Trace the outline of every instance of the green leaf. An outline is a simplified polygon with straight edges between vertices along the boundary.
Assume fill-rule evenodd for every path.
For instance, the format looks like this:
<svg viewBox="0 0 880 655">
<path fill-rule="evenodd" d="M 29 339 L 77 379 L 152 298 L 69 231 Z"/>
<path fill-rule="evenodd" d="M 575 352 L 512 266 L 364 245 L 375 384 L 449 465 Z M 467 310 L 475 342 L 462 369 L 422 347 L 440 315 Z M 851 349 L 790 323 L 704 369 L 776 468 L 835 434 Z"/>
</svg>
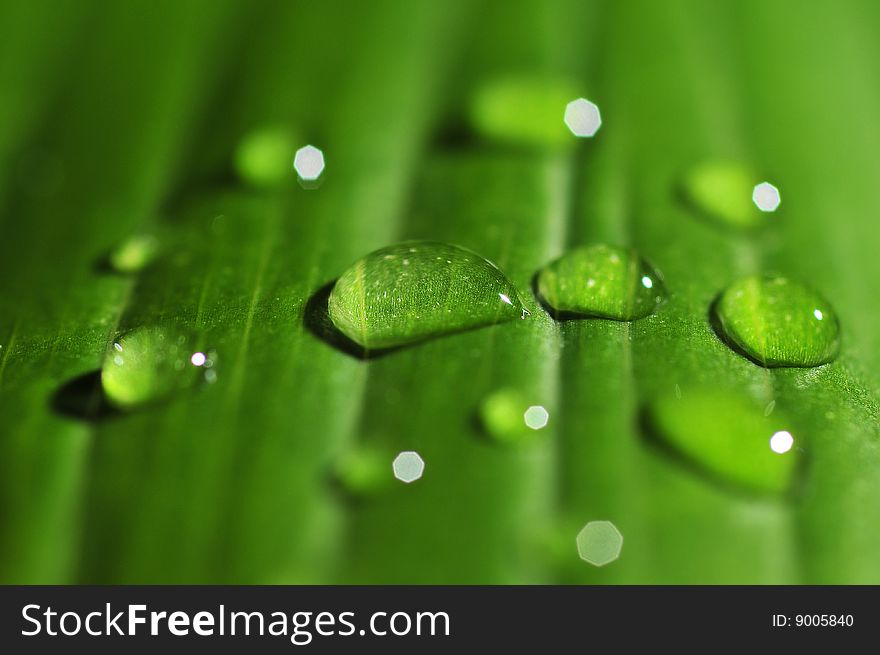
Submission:
<svg viewBox="0 0 880 655">
<path fill-rule="evenodd" d="M 29 583 L 371 583 L 880 583 L 880 526 L 865 515 L 880 496 L 878 307 L 869 281 L 880 278 L 874 162 L 880 143 L 874 3 L 819 3 L 806 12 L 792 2 L 556 3 L 377 2 L 328 7 L 321 3 L 156 2 L 116 3 L 97 0 L 65 9 L 8 5 L 0 13 L 0 181 L 0 418 L 0 580 Z M 461 245 L 498 265 L 533 316 L 423 341 L 375 358 L 354 357 L 322 331 L 320 297 L 353 262 L 378 249 L 413 238 Z M 786 414 L 805 464 L 791 493 L 754 496 L 717 483 L 721 464 L 700 475 L 645 437 L 645 409 L 676 389 L 715 387 Z M 842 335 L 838 358 L 814 368 L 764 368 L 726 345 L 711 326 L 711 304 L 732 282 L 768 272 L 811 283 L 833 304 Z M 593 242 L 635 249 L 662 272 L 669 299 L 638 321 L 555 320 L 533 301 L 534 274 L 563 254 Z M 110 411 L 97 374 L 115 338 L 146 326 L 193 334 L 193 353 L 215 351 L 214 380 L 128 410 Z M 589 140 L 565 132 L 562 107 L 520 114 L 504 134 L 532 134 L 525 150 L 473 129 L 468 108 L 487 83 L 519 76 L 564 81 L 601 108 L 602 128 Z M 750 162 L 782 190 L 784 211 L 763 215 L 760 231 L 722 230 L 680 198 L 682 174 L 703 161 Z M 300 188 L 289 156 L 286 180 L 271 166 L 242 181 L 235 157 L 244 138 L 269 125 L 323 150 L 327 164 L 319 189 Z M 481 404 L 501 389 L 515 390 L 513 404 L 545 407 L 548 424 L 514 446 L 487 438 Z M 142 233 L 158 239 L 152 259 L 112 272 L 106 265 L 115 247 Z M 593 561 L 581 558 L 578 537 L 586 525 L 607 520 L 622 537 Z M 425 461 L 424 477 L 408 485 L 393 478 L 392 461 L 401 451 L 416 451 Z M 743 479 L 754 483 L 756 468 L 736 466 Z"/>
</svg>

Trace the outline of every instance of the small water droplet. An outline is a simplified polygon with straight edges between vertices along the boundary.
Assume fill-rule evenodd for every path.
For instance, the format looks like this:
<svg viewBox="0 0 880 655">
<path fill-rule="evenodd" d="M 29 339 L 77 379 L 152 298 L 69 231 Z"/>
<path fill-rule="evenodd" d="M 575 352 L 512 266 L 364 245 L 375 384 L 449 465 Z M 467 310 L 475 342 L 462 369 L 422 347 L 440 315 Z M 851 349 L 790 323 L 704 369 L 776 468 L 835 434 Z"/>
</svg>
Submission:
<svg viewBox="0 0 880 655">
<path fill-rule="evenodd" d="M 736 281 L 720 295 L 714 306 L 714 313 L 724 338 L 754 361 L 766 367 L 813 367 L 829 362 L 836 356 L 839 346 L 839 323 L 829 303 L 812 289 L 783 277 L 773 276 L 753 276 Z"/>
<path fill-rule="evenodd" d="M 329 315 L 336 327 L 346 336 L 364 348 L 375 349 L 394 347 L 449 333 L 521 318 L 523 305 L 515 286 L 497 267 L 477 254 L 460 247 L 434 242 L 411 242 L 383 248 L 366 256 L 347 269 L 334 284 L 328 303 Z M 398 254 L 407 252 L 409 264 L 404 267 Z M 439 254 L 453 263 L 449 265 L 435 258 Z"/>
<path fill-rule="evenodd" d="M 325 161 L 323 152 L 319 149 L 311 145 L 307 145 L 296 151 L 293 166 L 300 180 L 304 182 L 316 182 L 321 176 L 325 168 Z"/>
<path fill-rule="evenodd" d="M 192 350 L 178 342 L 177 335 L 164 328 L 154 327 L 141 327 L 121 335 L 109 349 L 101 370 L 101 382 L 104 393 L 110 403 L 120 408 L 129 408 L 171 396 L 194 385 L 200 376 L 198 367 L 185 366 Z"/>
<path fill-rule="evenodd" d="M 495 442 L 510 444 L 528 441 L 535 438 L 535 431 L 545 426 L 550 416 L 542 406 L 530 406 L 523 393 L 515 389 L 504 388 L 495 391 L 486 397 L 480 405 L 479 412 L 480 420 L 485 431 Z"/>
<path fill-rule="evenodd" d="M 564 255 L 541 270 L 537 279 L 538 292 L 543 302 L 554 312 L 562 316 L 573 315 L 629 321 L 647 316 L 654 312 L 666 294 L 659 273 L 633 251 L 602 244 L 595 244 L 576 249 Z"/>
<path fill-rule="evenodd" d="M 415 451 L 403 451 L 397 455 L 392 464 L 394 476 L 399 480 L 405 483 L 411 483 L 421 478 L 424 472 L 425 467 L 425 463 L 421 456 Z"/>
<path fill-rule="evenodd" d="M 243 138 L 235 152 L 235 165 L 236 171 L 242 180 L 255 187 L 269 188 L 278 186 L 283 183 L 289 173 L 290 156 L 295 147 L 295 139 L 290 129 L 283 126 L 267 126 L 252 131 Z"/>
<path fill-rule="evenodd" d="M 473 97 L 470 107 L 470 120 L 475 131 L 489 140 L 530 148 L 553 149 L 573 146 L 570 130 L 560 118 L 571 100 L 579 95 L 577 85 L 563 79 L 551 79 L 544 76 L 510 75 L 485 83 Z"/>
<path fill-rule="evenodd" d="M 387 462 L 392 454 L 383 449 L 366 446 L 361 446 L 348 451 L 335 462 L 333 472 L 336 480 L 343 490 L 354 496 L 370 496 L 389 488 L 393 482 L 387 474 Z"/>
<path fill-rule="evenodd" d="M 719 160 L 714 160 L 700 163 L 687 172 L 683 179 L 681 188 L 685 201 L 695 210 L 704 216 L 724 226 L 741 229 L 758 227 L 766 223 L 766 215 L 759 211 L 752 199 L 756 184 L 760 178 L 749 168 L 741 163 Z"/>
<path fill-rule="evenodd" d="M 134 273 L 140 271 L 152 262 L 158 254 L 159 248 L 159 242 L 155 236 L 148 234 L 138 234 L 130 237 L 121 243 L 110 252 L 108 259 L 110 266 L 119 273 Z"/>
<path fill-rule="evenodd" d="M 778 409 L 768 416 L 760 405 L 754 404 L 749 398 L 737 393 L 706 389 L 688 391 L 683 400 L 671 395 L 660 397 L 646 407 L 646 420 L 652 437 L 696 467 L 715 478 L 738 487 L 761 493 L 782 493 L 789 489 L 798 466 L 797 454 L 786 441 L 792 436 L 790 420 Z"/>
<path fill-rule="evenodd" d="M 597 567 L 604 566 L 618 559 L 622 550 L 623 536 L 612 522 L 604 520 L 591 521 L 584 526 L 576 537 L 576 542 L 578 553 L 581 559 Z"/>
</svg>

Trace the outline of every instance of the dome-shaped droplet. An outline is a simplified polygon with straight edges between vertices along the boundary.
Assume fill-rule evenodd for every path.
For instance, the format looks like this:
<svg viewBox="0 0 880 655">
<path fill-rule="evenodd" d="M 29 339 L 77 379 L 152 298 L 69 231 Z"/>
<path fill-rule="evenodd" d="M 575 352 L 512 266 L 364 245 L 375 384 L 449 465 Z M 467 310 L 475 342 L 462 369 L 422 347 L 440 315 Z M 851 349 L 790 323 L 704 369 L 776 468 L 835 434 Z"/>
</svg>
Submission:
<svg viewBox="0 0 880 655">
<path fill-rule="evenodd" d="M 766 224 L 768 217 L 756 205 L 753 199 L 756 185 L 762 180 L 749 168 L 738 162 L 718 160 L 699 163 L 687 172 L 682 182 L 681 188 L 685 201 L 696 211 L 707 218 L 725 226 L 740 229 L 755 228 Z"/>
<path fill-rule="evenodd" d="M 377 250 L 358 261 L 342 274 L 333 287 L 328 304 L 329 315 L 337 329 L 354 342 L 367 349 L 380 349 L 403 345 L 440 335 L 524 317 L 528 315 L 512 282 L 493 264 L 475 253 L 461 247 L 435 242 L 408 242 Z"/>
<path fill-rule="evenodd" d="M 646 413 L 647 423 L 653 437 L 670 450 L 705 473 L 727 484 L 755 492 L 768 493 L 782 493 L 790 487 L 798 465 L 799 454 L 797 432 L 783 411 L 777 410 L 767 416 L 762 403 L 753 403 L 750 398 L 737 393 L 708 389 L 683 389 L 681 397 L 671 394 L 660 397 L 648 405 Z"/>
<path fill-rule="evenodd" d="M 577 85 L 565 80 L 548 78 L 543 76 L 511 75 L 491 81 L 480 88 L 473 97 L 470 108 L 470 120 L 475 131 L 490 140 L 517 146 L 545 149 L 572 146 L 577 142 L 564 121 L 566 109 L 570 102 L 579 96 Z M 576 117 L 579 121 L 582 117 L 579 112 Z"/>
<path fill-rule="evenodd" d="M 177 392 L 195 385 L 204 376 L 203 365 L 196 365 L 193 360 L 199 361 L 193 342 L 186 334 L 158 327 L 141 327 L 126 333 L 116 339 L 106 353 L 101 370 L 101 381 L 104 393 L 110 403 L 120 408 L 129 408 L 172 396 Z"/>
<path fill-rule="evenodd" d="M 714 307 L 715 315 L 724 339 L 757 363 L 769 367 L 811 367 L 829 362 L 836 356 L 839 346 L 839 324 L 836 314 L 828 302 L 812 289 L 783 277 L 773 276 L 755 276 L 742 279 L 729 286 L 719 297 Z"/>
<path fill-rule="evenodd" d="M 595 244 L 570 251 L 541 270 L 537 279 L 537 288 L 542 301 L 560 316 L 572 315 L 620 320 L 633 320 L 650 315 L 665 298 L 665 288 L 659 273 L 635 252 L 631 250 L 602 244 Z"/>
</svg>

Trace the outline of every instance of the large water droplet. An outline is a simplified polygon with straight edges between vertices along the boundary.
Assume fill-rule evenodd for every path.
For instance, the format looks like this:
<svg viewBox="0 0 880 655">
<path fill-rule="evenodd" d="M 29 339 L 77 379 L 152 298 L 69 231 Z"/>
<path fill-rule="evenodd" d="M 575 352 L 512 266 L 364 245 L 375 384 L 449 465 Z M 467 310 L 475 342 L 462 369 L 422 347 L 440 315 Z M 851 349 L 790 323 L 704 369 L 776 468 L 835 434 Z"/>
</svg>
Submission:
<svg viewBox="0 0 880 655">
<path fill-rule="evenodd" d="M 563 120 L 567 105 L 579 95 L 577 86 L 568 81 L 537 76 L 520 75 L 501 78 L 484 85 L 473 97 L 470 108 L 470 119 L 475 131 L 491 140 L 518 146 L 545 148 L 556 148 L 574 145 L 575 140 Z"/>
<path fill-rule="evenodd" d="M 460 247 L 434 242 L 408 242 L 377 250 L 353 264 L 336 282 L 329 297 L 328 310 L 334 325 L 347 337 L 366 349 L 390 348 L 444 334 L 524 317 L 528 314 L 512 282 L 493 264 L 475 253 Z"/>
<path fill-rule="evenodd" d="M 767 215 L 758 209 L 752 199 L 755 187 L 761 180 L 752 170 L 740 163 L 720 160 L 704 162 L 692 168 L 684 177 L 681 189 L 685 199 L 694 209 L 706 217 L 725 226 L 742 229 L 753 228 L 763 225 L 767 222 Z"/>
<path fill-rule="evenodd" d="M 665 296 L 664 286 L 658 272 L 632 250 L 600 244 L 596 244 L 575 249 L 564 255 L 541 270 L 537 279 L 538 293 L 545 304 L 559 316 L 576 315 L 629 321 L 647 316 L 654 312 Z"/>
<path fill-rule="evenodd" d="M 106 353 L 101 370 L 101 381 L 104 392 L 110 403 L 120 408 L 129 408 L 171 396 L 177 392 L 195 385 L 203 376 L 202 366 L 194 365 L 193 358 L 199 359 L 190 339 L 184 333 L 157 327 L 140 327 L 124 334 L 113 343 Z"/>
<path fill-rule="evenodd" d="M 753 276 L 736 281 L 720 295 L 714 306 L 714 311 L 723 338 L 754 361 L 766 367 L 812 367 L 829 362 L 836 356 L 839 345 L 839 324 L 836 315 L 828 302 L 813 290 L 803 285 L 778 276 Z"/>
<path fill-rule="evenodd" d="M 269 126 L 252 131 L 243 138 L 235 152 L 235 168 L 241 179 L 253 186 L 267 188 L 277 186 L 283 182 L 289 174 L 290 159 L 295 147 L 295 137 L 289 129 L 283 126 Z"/>
<path fill-rule="evenodd" d="M 747 397 L 734 393 L 711 390 L 685 390 L 680 398 L 670 395 L 659 398 L 648 406 L 646 416 L 651 434 L 663 444 L 703 471 L 725 482 L 754 492 L 767 493 L 781 493 L 789 488 L 798 465 L 797 437 L 788 418 L 778 409 L 768 416 L 761 405 L 755 404 Z"/>
<path fill-rule="evenodd" d="M 108 259 L 110 266 L 119 273 L 134 273 L 141 270 L 152 262 L 158 253 L 159 247 L 158 239 L 154 236 L 149 234 L 137 234 L 130 237 L 121 243 L 110 252 Z"/>
</svg>

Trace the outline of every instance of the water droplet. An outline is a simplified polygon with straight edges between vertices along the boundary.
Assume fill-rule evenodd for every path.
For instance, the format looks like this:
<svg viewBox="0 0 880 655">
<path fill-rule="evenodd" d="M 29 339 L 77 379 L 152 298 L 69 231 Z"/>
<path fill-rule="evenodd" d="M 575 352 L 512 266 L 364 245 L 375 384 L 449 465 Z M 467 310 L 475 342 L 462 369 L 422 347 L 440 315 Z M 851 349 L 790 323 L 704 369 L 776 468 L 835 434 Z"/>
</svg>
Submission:
<svg viewBox="0 0 880 655">
<path fill-rule="evenodd" d="M 141 327 L 121 335 L 109 349 L 102 365 L 101 382 L 106 397 L 116 407 L 129 408 L 171 396 L 196 384 L 201 376 L 199 367 L 186 365 L 193 350 L 187 347 L 188 338 L 184 335 L 158 327 Z M 180 343 L 178 336 L 184 336 L 184 343 Z"/>
<path fill-rule="evenodd" d="M 421 456 L 415 451 L 403 451 L 397 455 L 392 464 L 394 476 L 399 480 L 405 483 L 411 483 L 421 478 L 425 468 L 425 463 Z"/>
<path fill-rule="evenodd" d="M 579 98 L 568 103 L 564 113 L 564 122 L 569 129 L 575 136 L 583 138 L 588 137 L 593 137 L 601 126 L 602 122 L 599 107 L 592 102 L 584 98 Z"/>
<path fill-rule="evenodd" d="M 609 521 L 602 520 L 588 522 L 577 535 L 576 542 L 578 553 L 581 559 L 597 567 L 605 566 L 619 558 L 623 543 L 623 536 L 614 524 Z"/>
<path fill-rule="evenodd" d="M 576 249 L 564 255 L 541 270 L 537 279 L 537 288 L 542 301 L 559 316 L 574 315 L 629 321 L 644 317 L 654 312 L 665 296 L 665 291 L 659 273 L 633 251 L 602 244 L 596 244 Z"/>
<path fill-rule="evenodd" d="M 483 428 L 490 437 L 497 442 L 509 444 L 528 441 L 534 438 L 536 429 L 529 424 L 530 419 L 535 426 L 539 423 L 539 416 L 535 415 L 537 411 L 544 408 L 537 406 L 530 407 L 523 394 L 515 389 L 506 388 L 495 391 L 483 400 L 479 409 L 479 415 Z M 545 426 L 549 417 L 548 413 L 543 419 Z"/>
<path fill-rule="evenodd" d="M 325 167 L 325 162 L 323 152 L 319 149 L 311 145 L 307 145 L 296 151 L 293 166 L 300 180 L 307 182 L 316 182 L 321 176 Z"/>
<path fill-rule="evenodd" d="M 520 75 L 500 78 L 482 86 L 474 96 L 470 108 L 470 120 L 475 131 L 490 140 L 514 145 L 540 149 L 566 147 L 573 145 L 571 134 L 560 118 L 571 99 L 578 96 L 577 86 L 564 80 L 535 76 Z"/>
<path fill-rule="evenodd" d="M 653 437 L 702 471 L 737 487 L 760 493 L 783 493 L 789 488 L 798 466 L 797 452 L 790 449 L 793 442 L 790 420 L 778 408 L 770 415 L 766 414 L 763 407 L 752 402 L 749 398 L 736 393 L 705 389 L 686 391 L 680 400 L 671 395 L 658 398 L 647 407 L 646 418 Z"/>
<path fill-rule="evenodd" d="M 289 173 L 290 154 L 295 150 L 295 140 L 293 134 L 286 126 L 267 126 L 255 130 L 247 134 L 240 143 L 235 154 L 235 165 L 236 171 L 242 180 L 256 187 L 269 188 L 281 185 Z"/>
<path fill-rule="evenodd" d="M 392 482 L 387 473 L 387 462 L 391 454 L 384 450 L 372 447 L 362 446 L 350 450 L 337 460 L 334 466 L 334 476 L 339 485 L 348 493 L 355 496 L 370 496 L 389 488 Z"/>
<path fill-rule="evenodd" d="M 768 182 L 762 182 L 754 187 L 752 198 L 755 205 L 763 212 L 774 212 L 779 206 L 781 202 L 781 198 L 778 188 Z"/>
<path fill-rule="evenodd" d="M 734 347 L 759 364 L 769 367 L 806 367 L 817 366 L 831 361 L 837 355 L 839 344 L 839 325 L 835 313 L 826 300 L 808 287 L 779 276 L 754 276 L 739 280 L 726 289 L 717 299 L 714 310 L 722 336 Z"/>
<path fill-rule="evenodd" d="M 346 336 L 364 348 L 379 349 L 403 345 L 439 335 L 521 318 L 523 306 L 516 289 L 510 280 L 493 264 L 471 251 L 455 246 L 433 242 L 409 242 L 380 249 L 362 258 L 345 271 L 335 284 L 330 295 L 328 306 L 330 317 L 337 328 Z M 402 256 L 405 252 L 409 264 L 404 265 Z"/>
<path fill-rule="evenodd" d="M 686 201 L 697 211 L 708 218 L 726 226 L 742 229 L 757 227 L 766 224 L 766 216 L 758 209 L 752 199 L 756 183 L 760 178 L 749 168 L 739 163 L 727 161 L 708 161 L 693 167 L 684 177 L 681 190 Z"/>
<path fill-rule="evenodd" d="M 110 266 L 119 273 L 134 273 L 140 271 L 152 262 L 158 254 L 159 248 L 158 240 L 155 236 L 147 234 L 138 234 L 130 237 L 121 243 L 110 252 L 108 259 Z"/>
</svg>

